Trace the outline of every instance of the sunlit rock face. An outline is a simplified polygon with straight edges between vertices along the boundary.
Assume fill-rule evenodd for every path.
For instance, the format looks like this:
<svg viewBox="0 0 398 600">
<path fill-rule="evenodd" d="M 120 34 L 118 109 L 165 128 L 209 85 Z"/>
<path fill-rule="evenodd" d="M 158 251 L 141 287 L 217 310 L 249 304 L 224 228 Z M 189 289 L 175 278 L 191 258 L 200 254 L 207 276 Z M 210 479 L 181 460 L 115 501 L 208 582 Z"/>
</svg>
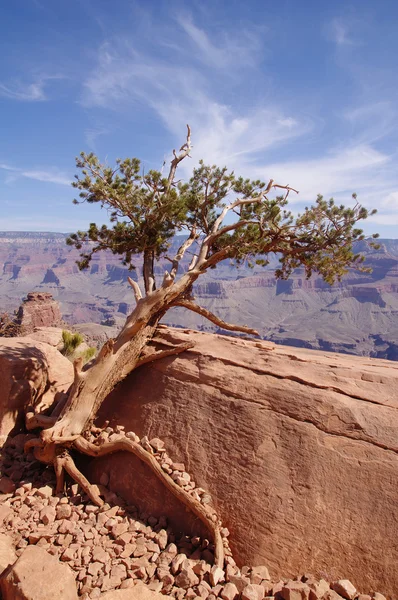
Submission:
<svg viewBox="0 0 398 600">
<path fill-rule="evenodd" d="M 336 580 L 346 576 L 360 589 L 380 589 L 398 598 L 398 573 L 394 566 L 398 550 L 396 527 L 398 520 L 398 499 L 396 485 L 398 473 L 398 371 L 394 362 L 285 347 L 271 344 L 184 330 L 162 329 L 164 340 L 176 344 L 191 340 L 197 345 L 190 351 L 146 365 L 129 376 L 105 401 L 98 424 L 109 418 L 112 425 L 121 424 L 141 436 L 160 437 L 175 460 L 183 462 L 197 484 L 210 491 L 224 523 L 231 532 L 230 541 L 239 564 L 267 564 L 273 577 L 284 577 L 309 572 Z M 117 454 L 94 462 L 97 475 L 104 470 L 112 474 L 112 484 L 119 494 L 138 501 L 146 476 L 133 471 L 129 476 L 125 455 Z"/>
</svg>

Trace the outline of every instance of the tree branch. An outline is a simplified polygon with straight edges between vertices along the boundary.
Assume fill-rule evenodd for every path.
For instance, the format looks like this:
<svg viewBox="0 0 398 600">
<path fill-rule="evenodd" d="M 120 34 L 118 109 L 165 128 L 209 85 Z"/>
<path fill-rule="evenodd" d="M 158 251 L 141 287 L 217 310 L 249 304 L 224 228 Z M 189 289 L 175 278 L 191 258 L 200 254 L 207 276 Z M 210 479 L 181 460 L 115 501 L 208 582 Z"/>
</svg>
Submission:
<svg viewBox="0 0 398 600">
<path fill-rule="evenodd" d="M 257 330 L 250 328 L 246 326 L 241 326 L 227 323 L 206 309 L 189 300 L 185 300 L 181 299 L 173 302 L 172 306 L 180 306 L 188 309 L 204 317 L 212 322 L 221 328 L 232 331 L 240 332 L 249 334 L 259 336 L 259 334 Z"/>
<path fill-rule="evenodd" d="M 172 283 L 176 276 L 179 264 L 188 248 L 194 243 L 198 236 L 196 233 L 196 228 L 194 227 L 191 231 L 189 237 L 182 243 L 177 252 L 173 260 L 167 257 L 172 263 L 172 267 L 168 276 L 165 274 L 164 284 L 167 288 L 170 284 L 171 286 L 170 279 Z"/>
<path fill-rule="evenodd" d="M 139 286 L 137 282 L 135 282 L 132 278 L 128 277 L 128 282 L 133 289 L 136 301 L 138 304 L 138 301 L 142 298 L 142 294 Z"/>
<path fill-rule="evenodd" d="M 190 151 L 192 147 L 191 142 L 191 132 L 190 127 L 187 123 L 187 134 L 186 141 L 181 147 L 178 156 L 175 150 L 173 150 L 174 157 L 171 163 L 170 168 L 167 185 L 165 191 L 169 190 L 174 180 L 175 175 L 178 164 L 185 158 L 188 156 Z"/>
<path fill-rule="evenodd" d="M 137 363 L 136 368 L 148 363 L 164 358 L 169 357 L 167 356 L 177 355 L 195 346 L 195 343 L 187 343 L 185 344 L 181 344 L 176 347 L 171 348 L 167 350 L 164 350 L 156 352 L 156 351 L 142 355 L 142 356 Z"/>
</svg>

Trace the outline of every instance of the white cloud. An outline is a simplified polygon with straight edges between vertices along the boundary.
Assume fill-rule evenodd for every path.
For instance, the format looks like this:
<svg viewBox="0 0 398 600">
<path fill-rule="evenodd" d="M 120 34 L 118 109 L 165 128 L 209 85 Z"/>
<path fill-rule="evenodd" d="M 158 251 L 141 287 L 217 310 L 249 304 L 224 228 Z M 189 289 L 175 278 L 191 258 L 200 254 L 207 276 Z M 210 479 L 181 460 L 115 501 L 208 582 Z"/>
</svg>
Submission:
<svg viewBox="0 0 398 600">
<path fill-rule="evenodd" d="M 236 30 L 232 36 L 226 31 L 222 31 L 218 33 L 218 44 L 213 43 L 208 34 L 194 24 L 191 17 L 187 16 L 181 16 L 176 19 L 190 40 L 194 49 L 193 57 L 197 57 L 210 67 L 222 68 L 225 69 L 232 66 L 234 69 L 238 65 L 252 65 L 258 62 L 258 58 L 261 54 L 260 50 L 261 46 L 259 38 L 253 31 L 249 32 Z"/>
<path fill-rule="evenodd" d="M 72 178 L 55 167 L 47 170 L 25 169 L 14 167 L 0 162 L 0 169 L 11 173 L 12 175 L 6 180 L 10 183 L 21 177 L 38 181 L 63 185 L 71 185 Z"/>
<path fill-rule="evenodd" d="M 322 139 L 322 150 L 315 156 L 271 162 L 270 153 L 277 147 L 301 138 L 309 139 L 308 133 L 314 133 L 316 117 L 304 116 L 298 111 L 292 112 L 269 100 L 269 95 L 254 99 L 245 110 L 238 110 L 218 98 L 215 92 L 226 87 L 222 71 L 217 72 L 216 77 L 210 69 L 198 67 L 194 60 L 172 62 L 139 53 L 128 42 L 105 43 L 99 50 L 97 66 L 86 80 L 82 102 L 87 106 L 98 106 L 129 111 L 136 110 L 140 103 L 151 108 L 174 138 L 177 148 L 183 142 L 185 122 L 191 125 L 193 142 L 192 161 L 183 161 L 180 171 L 183 178 L 189 174 L 200 157 L 207 162 L 234 169 L 244 176 L 266 180 L 272 178 L 282 184 L 289 184 L 301 191 L 298 197 L 291 195 L 290 199 L 295 203 L 313 202 L 319 192 L 344 203 L 349 203 L 353 192 L 358 192 L 360 202 L 369 207 L 384 208 L 395 206 L 398 181 L 393 158 L 388 152 L 379 150 L 378 141 L 393 133 L 396 127 L 396 111 L 388 99 L 354 107 L 340 114 L 344 120 L 338 147 Z M 225 37 L 217 40 L 217 45 L 189 19 L 180 19 L 180 23 L 200 54 L 200 61 L 223 65 L 228 60 L 229 40 Z M 335 20 L 333 26 L 336 44 L 349 44 L 348 30 L 341 21 Z M 236 71 L 236 77 L 242 72 L 241 65 Z"/>
<path fill-rule="evenodd" d="M 258 108 L 254 108 L 242 115 L 234 111 L 231 107 L 217 101 L 209 90 L 211 82 L 206 79 L 202 72 L 192 67 L 167 63 L 138 54 L 134 49 L 125 45 L 119 51 L 108 42 L 100 48 L 98 66 L 85 83 L 83 102 L 86 106 L 99 106 L 114 109 L 118 106 L 131 108 L 134 103 L 141 102 L 153 109 L 169 131 L 174 134 L 177 144 L 181 144 L 184 134 L 184 123 L 189 123 L 194 133 L 194 147 L 192 156 L 196 159 L 202 158 L 209 162 L 226 163 L 232 168 L 252 160 L 255 154 L 302 135 L 312 127 L 310 119 L 288 114 L 278 107 L 266 103 Z"/>
<path fill-rule="evenodd" d="M 366 192 L 368 199 L 374 192 L 379 198 L 380 181 L 387 183 L 386 169 L 390 166 L 391 160 L 389 156 L 377 151 L 369 145 L 364 144 L 333 151 L 327 155 L 319 158 L 279 163 L 269 164 L 256 171 L 258 177 L 274 179 L 281 183 L 288 183 L 301 191 L 297 201 L 315 200 L 317 194 L 322 192 L 325 196 L 333 195 L 337 198 L 343 196 L 348 199 L 353 192 L 359 193 L 361 200 L 361 193 Z"/>
</svg>

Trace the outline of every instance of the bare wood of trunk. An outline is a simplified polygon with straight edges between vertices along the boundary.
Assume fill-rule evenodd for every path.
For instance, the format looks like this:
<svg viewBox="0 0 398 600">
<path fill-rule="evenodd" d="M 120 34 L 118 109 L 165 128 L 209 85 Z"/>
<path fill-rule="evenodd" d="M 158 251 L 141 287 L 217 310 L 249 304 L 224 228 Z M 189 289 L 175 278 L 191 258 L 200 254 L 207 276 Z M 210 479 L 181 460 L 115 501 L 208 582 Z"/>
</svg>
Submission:
<svg viewBox="0 0 398 600">
<path fill-rule="evenodd" d="M 91 425 L 103 401 L 116 385 L 126 377 L 137 365 L 144 349 L 154 334 L 158 323 L 165 312 L 175 299 L 186 291 L 199 276 L 200 271 L 192 271 L 182 276 L 179 281 L 165 287 L 161 287 L 138 301 L 136 307 L 126 320 L 125 324 L 118 336 L 113 340 L 108 340 L 101 350 L 91 367 L 86 371 L 79 370 L 79 365 L 75 364 L 75 378 L 67 401 L 56 423 L 51 427 L 42 431 L 42 439 L 46 442 L 64 443 L 72 441 Z"/>
</svg>

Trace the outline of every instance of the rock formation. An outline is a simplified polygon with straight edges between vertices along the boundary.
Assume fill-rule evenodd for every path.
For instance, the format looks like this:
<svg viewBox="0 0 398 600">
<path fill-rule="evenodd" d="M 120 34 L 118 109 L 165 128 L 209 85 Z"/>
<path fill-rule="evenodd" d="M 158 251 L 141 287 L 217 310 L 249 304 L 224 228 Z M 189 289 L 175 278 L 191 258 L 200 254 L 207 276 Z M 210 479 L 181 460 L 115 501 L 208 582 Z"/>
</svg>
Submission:
<svg viewBox="0 0 398 600">
<path fill-rule="evenodd" d="M 53 398 L 67 390 L 73 380 L 73 364 L 63 356 L 51 345 L 35 340 L 30 337 L 19 337 L 17 338 L 0 338 L 0 447 L 10 433 L 19 429 L 22 425 L 23 411 L 33 402 L 39 398 L 45 405 L 47 398 L 51 404 Z M 54 329 L 58 337 L 60 330 Z"/>
<path fill-rule="evenodd" d="M 365 253 L 367 265 L 374 269 L 372 274 L 351 272 L 339 283 L 331 287 L 316 276 L 307 281 L 304 272 L 296 271 L 289 282 L 276 282 L 273 271 L 278 265 L 278 256 L 271 257 L 271 264 L 265 269 L 257 266 L 252 270 L 243 265 L 237 270 L 226 261 L 202 278 L 194 289 L 198 302 L 227 321 L 244 323 L 257 329 L 263 338 L 282 344 L 398 360 L 398 354 L 398 295 L 398 240 L 381 240 L 381 247 L 379 251 L 370 250 L 364 243 L 356 249 Z M 0 232 L 0 311 L 13 312 L 20 304 L 22 297 L 32 290 L 43 292 L 51 291 L 61 304 L 63 317 L 70 324 L 108 323 L 111 316 L 119 327 L 124 323 L 127 307 L 133 302 L 126 282 L 127 276 L 140 277 L 140 262 L 136 261 L 137 271 L 129 272 L 111 252 L 98 253 L 87 271 L 79 272 L 76 263 L 79 252 L 65 244 L 65 234 Z M 175 309 L 167 315 L 169 325 L 199 329 L 205 331 L 216 331 L 215 327 L 196 315 L 180 309 Z M 161 272 L 169 263 L 158 263 L 157 268 Z M 189 257 L 180 270 L 186 270 Z M 176 238 L 175 247 L 180 243 Z"/>
<path fill-rule="evenodd" d="M 264 342 L 161 328 L 159 334 L 168 343 L 196 342 L 194 347 L 178 357 L 171 357 L 142 367 L 125 380 L 107 399 L 91 437 L 94 444 L 124 436 L 137 442 L 135 431 L 166 473 L 189 494 L 197 494 L 203 504 L 212 502 L 222 519 L 226 562 L 223 570 L 213 564 L 213 545 L 189 513 L 165 490 L 137 458 L 123 452 L 81 464 L 107 503 L 101 510 L 87 502 L 76 484 L 69 485 L 67 498 L 53 495 L 54 474 L 23 451 L 24 443 L 32 437 L 21 433 L 8 441 L 0 456 L 0 556 L 6 569 L 0 581 L 4 598 L 45 598 L 30 592 L 37 569 L 31 567 L 40 553 L 43 565 L 51 555 L 72 569 L 81 598 L 123 599 L 138 580 L 149 584 L 152 590 L 180 599 L 227 600 L 386 600 L 373 589 L 383 590 L 393 600 L 398 595 L 398 576 L 394 567 L 398 550 L 395 525 L 398 519 L 395 484 L 398 472 L 397 369 L 395 363 L 285 348 Z M 5 407 L 10 399 L 26 398 L 10 411 L 13 419 L 21 405 L 69 384 L 72 365 L 51 345 L 27 337 L 1 340 L 0 361 Z M 25 590 L 19 594 L 22 573 L 26 574 Z M 54 600 L 64 597 L 58 591 L 48 592 Z M 68 583 L 71 599 L 77 589 Z M 54 368 L 55 353 L 62 361 Z M 61 571 L 54 584 L 64 580 Z M 12 546 L 1 535 L 11 536 Z"/>
<path fill-rule="evenodd" d="M 62 318 L 59 304 L 55 301 L 50 293 L 40 292 L 30 292 L 20 307 L 17 314 L 16 320 L 17 324 L 20 328 L 22 335 L 30 334 L 38 327 L 59 327 L 62 323 Z"/>
<path fill-rule="evenodd" d="M 54 474 L 33 460 L 30 453 L 23 453 L 24 444 L 32 436 L 19 434 L 9 440 L 1 455 L 1 470 L 7 474 L 0 478 L 0 491 L 4 493 L 0 498 L 0 588 L 3 600 L 74 600 L 78 596 L 83 600 L 159 600 L 163 598 L 216 600 L 217 596 L 224 600 L 355 600 L 387 600 L 383 595 L 376 593 L 369 595 L 360 594 L 349 580 L 326 581 L 307 574 L 295 579 L 273 579 L 266 565 L 238 568 L 231 555 L 227 539 L 229 534 L 227 528 L 222 531 L 227 557 L 224 569 L 214 565 L 214 547 L 208 539 L 190 535 L 176 535 L 164 515 L 158 518 L 144 513 L 109 490 L 109 480 L 104 472 L 98 489 L 108 503 L 101 508 L 88 503 L 76 484 L 68 485 L 65 495 L 54 495 Z M 167 453 L 162 440 L 155 439 L 150 442 L 156 460 L 175 466 Z M 122 432 L 107 428 L 98 435 L 116 436 Z M 126 432 L 126 437 L 135 436 L 134 432 Z M 184 476 L 181 486 L 188 485 Z M 144 445 L 150 443 L 144 439 L 140 441 Z"/>
<path fill-rule="evenodd" d="M 398 521 L 396 482 L 398 474 L 398 370 L 395 363 L 273 346 L 269 343 L 241 340 L 195 332 L 164 329 L 162 336 L 174 343 L 196 341 L 196 347 L 178 357 L 163 360 L 141 368 L 116 389 L 103 406 L 102 418 L 134 430 L 140 435 L 158 436 L 165 440 L 175 459 L 183 462 L 201 487 L 211 491 L 223 521 L 231 532 L 231 546 L 239 564 L 268 564 L 275 575 L 311 572 L 333 580 L 348 576 L 357 587 L 384 589 L 394 597 L 398 597 L 398 573 L 395 568 L 398 546 L 395 525 Z M 114 455 L 94 462 L 90 467 L 90 476 L 106 471 L 110 473 L 129 473 L 130 457 Z M 113 477 L 114 490 L 129 499 L 138 497 L 133 476 Z"/>
</svg>

